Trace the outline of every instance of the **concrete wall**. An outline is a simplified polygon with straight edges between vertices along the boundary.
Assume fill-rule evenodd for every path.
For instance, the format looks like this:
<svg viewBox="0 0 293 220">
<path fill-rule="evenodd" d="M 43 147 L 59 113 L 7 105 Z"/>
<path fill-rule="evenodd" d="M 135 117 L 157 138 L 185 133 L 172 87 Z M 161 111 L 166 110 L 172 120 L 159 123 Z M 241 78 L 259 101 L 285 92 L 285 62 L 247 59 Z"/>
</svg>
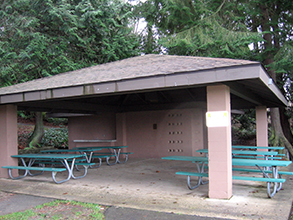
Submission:
<svg viewBox="0 0 293 220">
<path fill-rule="evenodd" d="M 159 158 L 163 156 L 182 155 L 196 155 L 195 151 L 198 149 L 203 148 L 204 144 L 203 119 L 203 112 L 199 109 L 187 109 L 183 110 L 157 111 L 125 113 L 126 121 L 126 129 L 128 150 L 134 152 L 133 157 L 144 158 Z"/>
<path fill-rule="evenodd" d="M 201 109 L 177 109 L 179 110 L 157 111 L 135 112 L 120 113 L 115 116 L 110 114 L 90 117 L 78 117 L 69 119 L 69 143 L 70 147 L 87 146 L 100 146 L 111 145 L 111 143 L 73 143 L 73 140 L 80 139 L 86 140 L 95 139 L 117 139 L 112 145 L 128 145 L 127 151 L 135 152 L 131 157 L 140 158 L 159 158 L 163 156 L 181 155 L 190 156 L 200 156 L 195 151 L 207 146 L 206 130 L 204 117 L 205 111 Z"/>
<path fill-rule="evenodd" d="M 93 116 L 77 117 L 73 117 L 69 118 L 68 122 L 69 144 L 69 148 L 77 147 L 90 146 L 104 146 L 106 143 L 74 143 L 73 140 L 112 140 L 116 139 L 116 118 L 115 114 L 111 113 L 112 114 L 106 114 Z"/>
</svg>

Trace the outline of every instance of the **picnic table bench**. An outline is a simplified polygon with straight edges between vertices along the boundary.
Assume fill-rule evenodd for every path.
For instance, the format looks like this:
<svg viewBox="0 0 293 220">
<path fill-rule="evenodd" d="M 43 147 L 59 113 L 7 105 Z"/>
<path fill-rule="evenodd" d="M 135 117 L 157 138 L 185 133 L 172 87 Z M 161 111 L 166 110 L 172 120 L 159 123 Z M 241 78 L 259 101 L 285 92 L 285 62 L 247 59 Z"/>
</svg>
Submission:
<svg viewBox="0 0 293 220">
<path fill-rule="evenodd" d="M 235 157 L 252 158 L 257 158 L 274 159 L 282 159 L 279 157 L 274 157 L 279 155 L 278 152 L 274 151 L 250 151 L 244 150 L 246 151 L 236 150 L 232 150 L 232 155 L 233 159 Z M 200 150 L 196 150 L 196 152 L 201 153 L 209 154 L 208 153 L 208 149 L 198 149 Z M 262 155 L 262 157 L 258 157 L 257 155 Z"/>
<path fill-rule="evenodd" d="M 70 149 L 53 149 L 41 151 L 41 153 L 72 153 L 74 152 L 79 153 L 84 155 L 87 162 L 87 163 L 91 163 L 94 162 L 94 159 L 98 159 L 99 161 L 96 166 L 90 166 L 90 168 L 96 168 L 100 167 L 102 163 L 102 159 L 106 159 L 107 166 L 108 165 L 114 165 L 118 163 L 126 163 L 128 159 L 128 155 L 133 154 L 133 152 L 121 152 L 121 149 L 129 147 L 127 146 L 97 146 L 95 147 L 77 147 Z M 125 157 L 124 161 L 120 160 L 120 155 L 125 155 Z M 112 163 L 110 162 L 110 158 L 114 158 L 114 162 Z M 98 152 L 102 150 L 108 150 L 108 152 Z"/>
<path fill-rule="evenodd" d="M 13 179 L 18 179 L 26 177 L 27 175 L 34 176 L 39 175 L 46 171 L 52 172 L 52 177 L 54 182 L 59 184 L 67 181 L 72 178 L 77 179 L 84 177 L 87 173 L 87 169 L 90 164 L 81 162 L 76 164 L 84 165 L 84 174 L 80 176 L 74 176 L 73 169 L 75 165 L 75 160 L 84 156 L 80 154 L 23 154 L 21 155 L 12 155 L 11 157 L 20 159 L 23 165 L 24 166 L 2 166 L 2 168 L 8 169 L 9 176 Z M 41 160 L 44 164 L 46 161 L 50 163 L 58 162 L 64 166 L 61 168 L 52 167 L 38 166 L 33 166 L 36 160 Z M 66 179 L 61 180 L 57 180 L 56 176 L 58 172 L 62 172 L 67 170 L 68 174 Z M 25 170 L 24 174 L 16 177 L 11 174 L 13 169 L 21 170 Z M 29 171 L 41 171 L 33 174 Z M 28 163 L 25 162 L 25 159 L 29 159 Z"/>
<path fill-rule="evenodd" d="M 92 155 L 88 157 L 91 159 L 98 158 L 101 163 L 101 161 L 102 158 L 106 158 L 107 165 L 114 165 L 118 163 L 126 163 L 128 159 L 128 155 L 133 154 L 133 152 L 122 152 L 120 151 L 124 148 L 126 148 L 129 146 L 100 146 L 96 147 L 77 147 L 72 149 L 75 150 L 88 150 L 93 152 Z M 125 160 L 123 161 L 121 161 L 120 156 L 121 155 L 125 155 Z M 115 159 L 113 163 L 109 163 L 111 162 L 109 161 L 111 157 L 114 157 Z M 110 152 L 94 152 L 100 150 L 107 150 Z"/>
<path fill-rule="evenodd" d="M 94 162 L 88 163 L 85 158 L 83 159 L 79 159 L 79 158 L 75 160 L 74 165 L 74 166 L 77 171 L 79 171 L 82 169 L 78 167 L 81 166 L 82 166 L 84 170 L 84 171 L 83 175 L 75 176 L 73 172 L 72 174 L 72 178 L 76 179 L 80 178 L 85 177 L 87 173 L 87 169 L 90 167 L 95 165 L 95 163 Z M 62 166 L 66 167 L 66 166 L 63 161 L 59 161 L 54 159 L 52 160 L 35 160 L 35 164 L 37 164 L 41 167 L 50 168 L 44 166 L 49 165 L 53 168 L 56 168 L 56 166 Z M 72 165 L 72 161 L 70 160 L 68 160 L 68 165 Z"/>
<path fill-rule="evenodd" d="M 232 149 L 238 149 L 244 152 L 248 149 L 251 150 L 266 150 L 275 152 L 276 151 L 278 152 L 277 157 L 276 155 L 274 156 L 267 157 L 267 159 L 282 159 L 287 155 L 285 154 L 280 153 L 277 151 L 280 151 L 284 149 L 284 147 L 276 146 L 240 146 L 234 146 L 233 144 Z M 262 158 L 258 156 L 238 155 L 240 154 L 234 156 L 242 158 Z"/>
<path fill-rule="evenodd" d="M 232 148 L 241 149 L 259 149 L 274 150 L 283 150 L 284 148 L 285 147 L 275 146 L 244 146 L 238 145 L 240 146 L 236 145 L 233 145 Z"/>
<path fill-rule="evenodd" d="M 84 156 L 83 161 L 87 161 L 85 162 L 92 165 L 88 165 L 90 166 L 88 167 L 92 168 L 96 168 L 101 166 L 101 158 L 107 158 L 107 155 L 104 156 L 106 157 L 96 157 L 94 158 L 99 158 L 99 162 L 97 166 L 93 166 L 97 163 L 94 163 L 94 165 L 91 164 L 93 163 L 93 157 L 92 157 L 95 151 L 98 151 L 102 149 L 100 148 L 90 147 L 92 148 L 74 149 L 54 149 L 44 150 L 40 152 L 43 153 L 54 153 L 58 154 L 67 153 L 78 153 Z M 76 165 L 76 169 L 78 170 L 78 168 Z M 108 156 L 110 156 L 109 154 Z M 79 165 L 78 163 L 77 165 Z"/>
<path fill-rule="evenodd" d="M 28 173 L 28 172 L 32 170 L 33 171 L 41 171 L 40 173 L 34 174 L 29 174 L 32 176 L 39 175 L 43 173 L 45 171 L 49 171 L 53 173 L 51 174 L 55 176 L 55 173 L 58 172 L 66 171 L 66 168 L 62 168 L 46 167 L 35 167 L 17 166 L 2 166 L 2 168 L 7 168 L 9 173 L 9 176 L 13 179 L 19 179 L 25 177 Z M 13 177 L 12 175 L 12 171 L 13 169 L 24 170 L 25 170 L 25 174 L 17 177 Z M 53 178 L 54 180 L 54 177 Z"/>
<path fill-rule="evenodd" d="M 233 175 L 231 179 L 237 180 L 258 181 L 262 181 L 267 183 L 267 191 L 268 197 L 272 198 L 281 188 L 281 184 L 287 180 L 282 179 L 280 175 L 293 175 L 293 172 L 289 172 L 281 171 L 281 174 L 279 173 L 278 168 L 279 166 L 285 167 L 292 163 L 291 161 L 264 160 L 248 159 L 232 159 L 232 166 L 250 166 L 257 167 L 259 171 L 263 174 L 263 177 L 238 176 Z M 196 163 L 197 167 L 197 172 L 188 172 L 180 171 L 175 173 L 178 175 L 183 175 L 187 176 L 187 184 L 190 189 L 194 189 L 203 184 L 207 183 L 209 181 L 203 181 L 202 177 L 208 177 L 208 173 L 205 170 L 206 166 L 208 163 L 208 157 L 178 156 L 171 156 L 167 157 L 162 157 L 162 159 L 171 160 L 190 161 Z M 196 185 L 192 186 L 190 176 L 195 176 L 199 178 Z M 267 172 L 260 167 L 269 167 L 272 169 Z M 272 174 L 271 178 L 268 174 Z M 271 185 L 274 187 L 271 189 Z"/>
</svg>

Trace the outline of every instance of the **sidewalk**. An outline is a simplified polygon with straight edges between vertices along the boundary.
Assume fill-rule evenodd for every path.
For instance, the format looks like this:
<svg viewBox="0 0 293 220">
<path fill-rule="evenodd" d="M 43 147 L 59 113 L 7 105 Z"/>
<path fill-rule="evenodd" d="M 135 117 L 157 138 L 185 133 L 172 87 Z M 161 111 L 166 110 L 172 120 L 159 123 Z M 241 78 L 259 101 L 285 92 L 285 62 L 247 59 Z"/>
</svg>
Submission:
<svg viewBox="0 0 293 220">
<path fill-rule="evenodd" d="M 145 216 L 145 219 L 172 219 L 173 216 L 178 219 L 176 214 L 180 214 L 180 219 L 184 219 L 186 214 L 186 219 L 212 219 L 218 218 L 231 219 L 270 219 L 287 220 L 291 209 L 293 194 L 293 178 L 289 176 L 283 186 L 283 190 L 278 193 L 271 199 L 267 198 L 266 191 L 266 187 L 264 183 L 245 181 L 233 181 L 233 197 L 229 200 L 214 200 L 207 197 L 208 189 L 208 185 L 204 185 L 192 191 L 187 188 L 186 183 L 186 177 L 175 175 L 175 172 L 179 170 L 194 169 L 194 164 L 181 161 L 168 161 L 157 159 L 151 159 L 139 160 L 131 159 L 125 164 L 120 164 L 113 166 L 107 166 L 103 164 L 99 169 L 90 169 L 86 177 L 78 180 L 71 180 L 62 184 L 55 184 L 52 180 L 51 174 L 47 172 L 46 174 L 40 176 L 24 178 L 20 180 L 0 179 L 0 187 L 2 191 L 19 194 L 40 197 L 44 199 L 60 199 L 94 203 L 111 207 L 106 212 L 106 219 L 115 219 L 115 214 L 119 214 L 121 217 L 126 216 L 125 219 L 140 219 L 134 217 L 141 216 Z M 153 216 L 161 215 L 162 218 L 157 218 Z M 3 207 L 0 198 L 0 208 Z M 133 213 L 131 218 L 127 213 Z M 292 171 L 292 165 L 288 168 Z M 13 203 L 19 199 L 16 197 Z"/>
</svg>

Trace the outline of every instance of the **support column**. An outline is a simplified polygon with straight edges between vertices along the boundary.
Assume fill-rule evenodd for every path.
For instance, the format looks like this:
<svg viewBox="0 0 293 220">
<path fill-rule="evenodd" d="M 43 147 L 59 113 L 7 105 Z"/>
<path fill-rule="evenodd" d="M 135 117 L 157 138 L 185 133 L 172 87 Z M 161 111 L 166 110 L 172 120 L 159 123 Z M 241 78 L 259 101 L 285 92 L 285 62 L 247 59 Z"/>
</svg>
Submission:
<svg viewBox="0 0 293 220">
<path fill-rule="evenodd" d="M 257 146 L 268 146 L 268 125 L 267 114 L 267 110 L 266 106 L 257 106 L 256 109 L 256 136 Z"/>
<path fill-rule="evenodd" d="M 11 154 L 12 155 L 18 154 L 18 150 L 17 129 L 17 106 L 13 105 L 4 105 L 0 106 L 0 161 L 0 177 L 8 178 L 8 173 L 7 169 L 2 169 L 1 166 L 9 165 L 13 165 L 17 166 L 17 161 L 19 160 L 11 158 Z"/>
<path fill-rule="evenodd" d="M 227 199 L 231 198 L 232 194 L 232 165 L 231 142 L 231 118 L 230 95 L 230 88 L 225 85 L 218 85 L 214 86 L 207 86 L 207 110 L 212 114 L 222 112 L 226 112 L 227 123 L 223 125 L 222 121 L 213 126 L 208 125 L 208 139 L 209 161 L 209 197 L 219 199 Z"/>
<path fill-rule="evenodd" d="M 126 113 L 117 113 L 116 116 L 116 140 L 117 140 L 116 144 L 119 145 L 127 145 L 127 139 L 126 122 Z M 123 148 L 122 151 L 127 151 L 127 149 Z"/>
</svg>

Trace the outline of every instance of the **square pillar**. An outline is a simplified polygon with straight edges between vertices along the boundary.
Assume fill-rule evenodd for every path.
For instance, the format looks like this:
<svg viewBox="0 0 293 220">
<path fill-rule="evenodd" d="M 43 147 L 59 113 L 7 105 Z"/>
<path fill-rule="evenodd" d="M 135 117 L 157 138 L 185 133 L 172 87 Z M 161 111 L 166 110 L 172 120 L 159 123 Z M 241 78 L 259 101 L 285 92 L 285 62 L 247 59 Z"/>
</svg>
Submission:
<svg viewBox="0 0 293 220">
<path fill-rule="evenodd" d="M 8 178 L 8 173 L 7 169 L 2 169 L 1 167 L 7 165 L 13 165 L 17 166 L 19 160 L 11 158 L 11 155 L 15 155 L 18 154 L 18 148 L 17 127 L 17 106 L 13 105 L 1 105 L 0 108 L 0 162 L 0 177 Z"/>
<path fill-rule="evenodd" d="M 226 123 L 223 124 L 221 121 L 212 126 L 207 123 L 208 127 L 208 135 L 209 169 L 209 197 L 217 199 L 227 199 L 231 198 L 232 194 L 232 165 L 231 142 L 231 118 L 230 95 L 230 88 L 225 85 L 217 85 L 215 86 L 207 86 L 207 112 L 212 114 L 217 115 L 217 113 L 224 112 L 226 115 Z"/>
<path fill-rule="evenodd" d="M 268 146 L 268 125 L 267 114 L 267 110 L 266 106 L 257 106 L 256 109 L 256 136 L 257 146 Z"/>
<path fill-rule="evenodd" d="M 117 113 L 116 116 L 116 144 L 119 145 L 127 145 L 127 126 L 126 113 Z M 127 151 L 127 149 L 122 149 L 122 151 Z"/>
</svg>

